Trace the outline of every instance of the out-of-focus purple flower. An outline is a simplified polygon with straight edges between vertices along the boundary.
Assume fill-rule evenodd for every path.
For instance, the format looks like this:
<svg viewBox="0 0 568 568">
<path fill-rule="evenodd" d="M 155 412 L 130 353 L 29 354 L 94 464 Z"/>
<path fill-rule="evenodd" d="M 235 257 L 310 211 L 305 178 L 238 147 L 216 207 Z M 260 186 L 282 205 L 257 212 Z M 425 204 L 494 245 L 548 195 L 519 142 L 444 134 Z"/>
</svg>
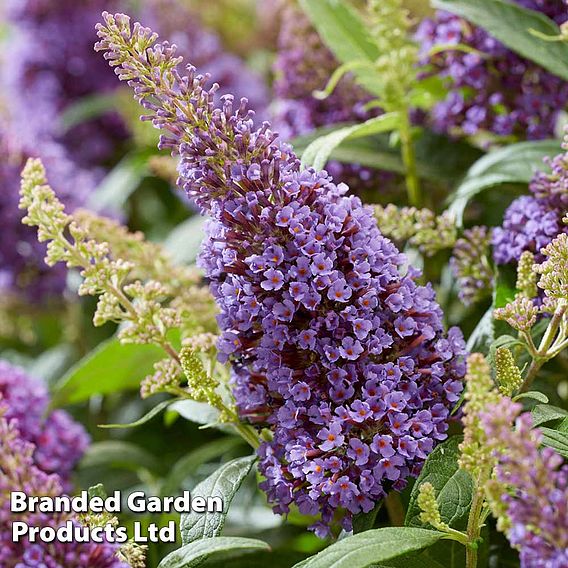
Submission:
<svg viewBox="0 0 568 568">
<path fill-rule="evenodd" d="M 122 0 L 88 0 L 80 2 L 73 0 L 8 0 L 7 18 L 12 27 L 10 41 L 10 57 L 2 66 L 3 81 L 10 101 L 10 119 L 21 133 L 25 143 L 33 142 L 37 137 L 57 140 L 65 145 L 72 157 L 83 166 L 91 167 L 111 158 L 117 144 L 125 140 L 127 132 L 120 118 L 115 113 L 107 113 L 96 119 L 83 122 L 65 132 L 61 119 L 61 113 L 85 97 L 108 94 L 117 88 L 117 80 L 92 49 L 96 36 L 94 28 L 102 10 L 110 5 L 119 8 Z"/>
<path fill-rule="evenodd" d="M 190 9 L 188 3 L 177 0 L 147 0 L 141 4 L 139 18 L 163 37 L 167 37 L 176 46 L 181 54 L 190 59 L 199 72 L 212 74 L 219 85 L 218 97 L 230 93 L 238 97 L 246 95 L 252 106 L 256 109 L 260 116 L 264 115 L 268 100 L 267 88 L 261 77 L 247 66 L 241 58 L 225 50 L 218 35 L 213 31 L 206 28 L 201 21 L 197 10 Z M 122 5 L 127 9 L 126 3 L 122 0 Z M 112 10 L 107 6 L 103 6 L 108 11 Z"/>
<path fill-rule="evenodd" d="M 56 529 L 69 521 L 78 526 L 78 520 L 67 514 L 55 515 L 38 512 L 15 514 L 10 511 L 10 494 L 14 491 L 23 491 L 27 496 L 54 497 L 63 494 L 61 480 L 56 473 L 48 473 L 37 464 L 38 449 L 20 429 L 24 423 L 19 416 L 14 417 L 12 407 L 15 398 L 5 398 L 4 393 L 0 387 L 0 566 L 7 568 L 75 568 L 83 567 L 96 568 L 129 568 L 128 564 L 120 561 L 116 556 L 118 545 L 108 543 L 98 544 L 90 542 L 83 543 L 79 542 L 64 543 L 57 541 L 50 543 L 31 543 L 26 536 L 17 543 L 13 542 L 12 533 L 12 522 L 21 520 L 31 526 L 40 528 L 49 527 Z M 32 386 L 30 403 L 36 402 L 43 394 Z M 73 444 L 73 439 L 60 440 L 62 443 Z"/>
<path fill-rule="evenodd" d="M 546 159 L 545 163 L 550 167 L 550 172 L 540 171 L 535 174 L 529 186 L 532 195 L 520 197 L 512 202 L 505 214 L 502 226 L 493 230 L 492 242 L 494 249 L 494 259 L 497 264 L 506 264 L 512 262 L 517 262 L 524 251 L 534 252 L 537 263 L 545 259 L 540 250 L 547 245 L 559 234 L 568 232 L 568 226 L 561 221 L 568 207 L 568 165 L 566 151 L 551 159 Z M 568 150 L 568 146 L 565 140 L 564 149 Z"/>
<path fill-rule="evenodd" d="M 520 550 L 521 566 L 525 568 L 561 568 L 568 565 L 568 467 L 561 456 L 549 448 L 540 449 L 542 438 L 540 431 L 532 428 L 531 413 L 520 414 L 523 406 L 504 398 L 501 402 L 487 410 L 480 418 L 491 446 L 495 448 L 496 465 L 496 480 L 490 482 L 489 488 L 500 517 L 500 523 L 512 545 Z"/>
<path fill-rule="evenodd" d="M 70 479 L 70 474 L 88 446 L 89 438 L 81 425 L 73 421 L 66 412 L 59 410 L 46 414 L 49 401 L 47 391 L 41 383 L 27 376 L 23 370 L 0 360 L 0 400 L 5 407 L 5 418 L 15 423 L 22 439 L 34 445 L 33 459 L 35 466 L 47 474 L 57 473 L 60 483 L 67 487 Z"/>
<path fill-rule="evenodd" d="M 10 42 L 10 58 L 3 64 L 3 79 L 12 103 L 10 111 L 26 141 L 33 140 L 40 133 L 48 138 L 53 137 L 65 145 L 72 157 L 84 166 L 91 167 L 109 159 L 116 153 L 116 148 L 126 140 L 127 131 L 120 117 L 115 113 L 109 112 L 93 120 L 87 120 L 65 132 L 60 120 L 62 112 L 87 97 L 98 96 L 115 92 L 119 84 L 111 70 L 92 48 L 96 40 L 95 25 L 104 9 L 115 11 L 132 6 L 128 0 L 9 0 L 7 15 L 14 28 Z M 175 0 L 147 0 L 140 5 L 139 11 L 144 20 L 150 22 L 157 31 L 172 38 L 183 53 L 187 53 L 195 61 L 198 68 L 206 67 L 218 77 L 222 92 L 242 93 L 248 91 L 260 110 L 266 105 L 266 89 L 259 77 L 246 68 L 241 59 L 226 52 L 216 34 L 204 28 L 197 13 Z"/>
<path fill-rule="evenodd" d="M 498 227 L 493 230 L 494 259 L 499 264 L 505 264 L 518 261 L 523 251 L 528 250 L 535 253 L 537 260 L 543 260 L 539 250 L 551 242 L 553 238 L 566 229 L 562 222 L 562 217 L 557 210 L 549 207 L 546 202 L 532 196 L 522 196 L 512 202 L 505 214 L 502 227 Z"/>
<path fill-rule="evenodd" d="M 417 39 L 421 43 L 422 63 L 426 73 L 436 73 L 445 79 L 449 88 L 449 93 L 444 101 L 435 106 L 427 119 L 437 131 L 459 136 L 477 134 L 484 131 L 500 136 L 514 136 L 521 139 L 542 139 L 553 135 L 559 113 L 565 108 L 568 101 L 568 83 L 513 52 L 483 30 L 450 13 L 438 11 L 434 19 L 425 19 L 418 28 Z M 521 6 L 543 13 L 561 25 L 567 18 L 565 3 L 559 0 L 514 0 Z M 448 47 L 460 44 L 473 48 L 476 52 L 466 52 Z M 441 53 L 431 55 L 431 49 L 440 46 L 446 47 Z"/>
<path fill-rule="evenodd" d="M 272 110 L 274 127 L 285 140 L 305 134 L 319 128 L 347 122 L 361 122 L 377 114 L 377 110 L 369 111 L 363 107 L 372 99 L 362 88 L 356 85 L 351 75 L 342 78 L 331 95 L 322 100 L 315 97 L 313 92 L 324 90 L 332 74 L 340 65 L 330 50 L 326 47 L 306 16 L 294 3 L 286 0 L 280 0 L 283 7 L 280 13 L 280 28 L 278 40 L 278 52 L 274 67 L 275 76 L 274 93 L 276 97 Z M 379 176 L 376 170 L 358 165 L 349 165 L 331 161 L 328 165 L 328 171 L 335 179 L 348 183 L 352 190 L 376 189 L 379 184 L 379 178 L 386 176 L 384 172 Z"/>
<path fill-rule="evenodd" d="M 17 206 L 21 170 L 28 157 L 40 157 L 45 164 L 54 189 L 69 211 L 83 205 L 101 177 L 102 171 L 95 167 L 115 153 L 116 147 L 126 136 L 125 128 L 118 116 L 111 113 L 80 124 L 64 133 L 60 114 L 86 97 L 115 93 L 120 84 L 113 72 L 93 49 L 96 38 L 95 26 L 103 9 L 130 5 L 123 0 L 87 0 L 79 2 L 72 0 L 10 0 L 6 8 L 7 17 L 12 27 L 10 41 L 10 57 L 0 62 L 2 88 L 0 92 L 0 149 L 3 153 L 0 168 L 0 288 L 19 295 L 23 292 L 36 302 L 61 293 L 65 284 L 65 271 L 63 267 L 48 269 L 43 261 L 45 246 L 38 243 L 34 232 L 20 223 L 22 215 Z M 250 92 L 259 109 L 266 107 L 266 89 L 257 75 L 247 69 L 240 59 L 224 51 L 217 36 L 204 28 L 193 11 L 175 0 L 151 0 L 142 4 L 141 10 L 159 31 L 171 36 L 182 50 L 194 56 L 197 64 L 211 69 L 221 81 L 221 92 Z"/>
<path fill-rule="evenodd" d="M 146 60 L 152 32 L 137 25 L 132 29 L 125 15 L 105 16 L 105 27 L 99 26 L 99 48 L 117 66 L 120 78 L 128 79 L 139 100 L 151 113 L 155 125 L 168 131 L 160 144 L 181 156 L 179 183 L 211 219 L 200 258 L 219 306 L 220 345 L 221 359 L 231 361 L 233 392 L 241 417 L 260 427 L 269 427 L 274 437 L 260 446 L 260 470 L 266 478 L 262 485 L 277 512 L 286 513 L 294 501 L 302 511 L 319 512 L 323 522 L 314 528 L 323 536 L 339 508 L 349 506 L 341 522 L 349 529 L 352 515 L 381 499 L 390 488 L 403 489 L 407 477 L 416 475 L 435 442 L 446 438 L 450 411 L 465 372 L 463 336 L 455 328 L 444 334 L 441 311 L 431 286 L 418 286 L 415 269 L 403 270 L 407 259 L 379 232 L 371 209 L 363 206 L 359 198 L 346 196 L 347 185 L 336 185 L 325 171 L 301 170 L 299 160 L 286 144 L 278 144 L 268 122 L 256 129 L 245 99 L 236 107 L 232 97 L 224 97 L 221 108 L 214 106 L 214 89 L 207 91 L 204 79 L 196 75 L 190 66 L 186 78 L 169 72 L 167 90 L 155 83 L 148 89 L 156 65 L 166 70 L 176 63 L 176 51 L 168 43 L 153 46 L 154 63 Z M 391 437 L 396 454 L 386 459 L 371 446 L 378 431 Z M 397 291 L 405 300 L 395 314 L 385 300 Z M 358 441 L 369 449 L 368 461 L 358 455 Z M 289 305 L 291 315 L 281 319 L 279 307 Z M 179 104 L 190 122 L 180 121 Z M 365 335 L 361 333 L 361 321 L 370 323 Z M 135 58 L 129 55 L 133 45 L 138 52 Z M 351 448 L 358 458 L 346 455 Z"/>
</svg>

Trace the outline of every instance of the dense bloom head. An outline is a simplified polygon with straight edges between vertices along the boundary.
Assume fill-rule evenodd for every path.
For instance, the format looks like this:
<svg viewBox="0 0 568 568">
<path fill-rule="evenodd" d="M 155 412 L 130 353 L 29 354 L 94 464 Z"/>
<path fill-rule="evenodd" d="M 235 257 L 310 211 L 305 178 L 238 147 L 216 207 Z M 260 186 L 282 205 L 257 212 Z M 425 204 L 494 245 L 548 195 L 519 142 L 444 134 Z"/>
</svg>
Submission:
<svg viewBox="0 0 568 568">
<path fill-rule="evenodd" d="M 71 472 L 83 454 L 88 444 L 89 440 L 83 428 L 64 411 L 56 410 L 46 415 L 49 400 L 45 387 L 39 382 L 27 376 L 24 371 L 0 360 L 0 397 L 5 407 L 5 418 L 15 423 L 22 439 L 33 444 L 34 448 L 33 458 L 35 466 L 48 474 L 58 473 L 59 482 L 67 486 Z"/>
<path fill-rule="evenodd" d="M 37 464 L 36 457 L 39 450 L 20 430 L 21 421 L 17 418 L 10 418 L 12 401 L 6 400 L 0 389 L 0 566 L 7 568 L 77 568 L 81 567 L 98 568 L 129 568 L 128 564 L 121 562 L 115 555 L 119 546 L 112 544 L 81 543 L 77 542 L 63 543 L 56 541 L 52 543 L 30 543 L 26 537 L 16 543 L 12 540 L 12 521 L 22 521 L 31 526 L 41 528 L 48 527 L 57 528 L 69 520 L 78 525 L 78 519 L 63 514 L 53 515 L 39 512 L 19 514 L 15 514 L 10 511 L 10 492 L 15 491 L 23 491 L 29 496 L 40 496 L 55 497 L 62 493 L 61 479 L 56 473 L 48 474 Z"/>
<path fill-rule="evenodd" d="M 494 249 L 494 259 L 497 264 L 505 264 L 518 261 L 525 250 L 534 253 L 536 261 L 542 261 L 544 257 L 541 253 L 541 249 L 546 246 L 559 234 L 568 232 L 568 226 L 561 221 L 568 207 L 568 170 L 567 153 L 563 152 L 552 159 L 546 159 L 545 164 L 549 166 L 550 172 L 540 171 L 536 172 L 529 186 L 532 195 L 520 197 L 512 202 L 505 214 L 503 225 L 493 230 L 492 242 Z M 564 150 L 568 149 L 566 139 L 563 145 Z"/>
<path fill-rule="evenodd" d="M 539 431 L 532 429 L 531 413 L 520 414 L 523 407 L 504 397 L 497 405 L 490 407 L 481 416 L 482 425 L 486 429 L 489 446 L 494 448 L 494 453 L 497 463 L 494 479 L 488 485 L 490 500 L 499 517 L 499 527 L 504 530 L 512 545 L 520 549 L 521 566 L 528 568 L 560 568 L 568 565 L 568 469 L 562 457 L 549 448 L 540 449 L 542 437 Z"/>
<path fill-rule="evenodd" d="M 150 32 L 136 25 L 133 31 L 126 16 L 107 16 L 98 47 L 119 67 L 119 76 L 130 81 L 143 105 L 154 113 L 154 124 L 170 131 L 161 144 L 181 154 L 179 183 L 211 218 L 200 261 L 206 271 L 221 312 L 217 320 L 222 331 L 218 347 L 222 360 L 231 360 L 233 372 L 233 393 L 242 418 L 271 430 L 273 438 L 260 446 L 260 469 L 266 479 L 262 485 L 278 512 L 285 513 L 293 501 L 305 515 L 321 513 L 322 524 L 315 527 L 323 535 L 338 509 L 348 529 L 352 514 L 370 510 L 390 487 L 402 488 L 408 475 L 415 475 L 437 441 L 445 438 L 450 411 L 462 392 L 464 342 L 457 328 L 444 335 L 441 312 L 431 287 L 415 284 L 416 274 L 393 244 L 379 233 L 371 209 L 363 207 L 359 198 L 346 196 L 347 186 L 334 183 L 325 171 L 301 170 L 299 161 L 288 146 L 277 144 L 267 122 L 257 129 L 244 100 L 236 108 L 231 97 L 224 97 L 222 108 L 215 108 L 212 91 L 205 90 L 205 79 L 196 77 L 192 68 L 184 79 L 174 70 L 179 61 L 169 44 L 156 44 Z M 154 63 L 164 71 L 166 88 L 152 82 Z M 130 58 L 125 45 L 137 45 L 142 57 Z M 180 104 L 186 118 L 179 120 Z"/>
<path fill-rule="evenodd" d="M 422 61 L 427 73 L 436 73 L 443 77 L 449 87 L 449 93 L 444 101 L 438 104 L 428 116 L 436 130 L 455 135 L 475 135 L 481 132 L 489 132 L 498 136 L 514 135 L 522 139 L 537 139 L 552 137 L 559 114 L 565 107 L 568 100 L 568 84 L 564 81 L 510 50 L 483 30 L 450 13 L 439 11 L 434 18 L 423 21 L 416 35 L 422 46 Z M 543 13 L 560 24 L 566 19 L 566 4 L 559 0 L 514 0 L 518 5 Z M 444 46 L 443 52 L 431 55 L 432 48 Z M 461 44 L 468 46 L 474 50 L 451 49 Z"/>
</svg>

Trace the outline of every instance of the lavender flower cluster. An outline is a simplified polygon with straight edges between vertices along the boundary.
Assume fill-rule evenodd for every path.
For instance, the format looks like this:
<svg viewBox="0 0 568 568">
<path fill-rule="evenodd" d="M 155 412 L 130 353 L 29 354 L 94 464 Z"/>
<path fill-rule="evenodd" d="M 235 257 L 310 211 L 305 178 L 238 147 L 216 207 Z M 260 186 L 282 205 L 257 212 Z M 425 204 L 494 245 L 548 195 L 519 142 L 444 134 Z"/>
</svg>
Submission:
<svg viewBox="0 0 568 568">
<path fill-rule="evenodd" d="M 68 543 L 55 542 L 48 544 L 37 544 L 24 540 L 14 544 L 12 537 L 12 522 L 16 520 L 23 521 L 34 527 L 49 527 L 56 528 L 69 519 L 63 515 L 58 517 L 39 512 L 15 515 L 10 511 L 10 492 L 15 491 L 23 491 L 29 496 L 45 496 L 54 497 L 61 494 L 63 490 L 59 476 L 54 473 L 47 473 L 43 468 L 38 466 L 37 458 L 39 450 L 22 429 L 31 427 L 26 422 L 26 416 L 20 416 L 21 409 L 12 406 L 22 404 L 16 397 L 6 398 L 0 389 L 0 565 L 6 568 L 77 568 L 81 567 L 98 568 L 129 568 L 129 564 L 119 561 L 116 555 L 117 545 L 107 543 L 102 544 L 74 542 Z M 71 455 L 75 451 L 73 438 L 63 437 L 58 441 Z M 42 393 L 36 388 L 32 388 L 27 411 L 42 398 Z M 70 519 L 77 523 L 78 519 Z"/>
<path fill-rule="evenodd" d="M 19 438 L 34 446 L 33 459 L 35 467 L 47 474 L 57 473 L 60 484 L 67 489 L 70 482 L 70 474 L 89 444 L 89 438 L 81 425 L 77 423 L 64 411 L 56 410 L 47 414 L 49 399 L 45 387 L 39 382 L 27 376 L 23 370 L 0 360 L 0 400 L 5 407 L 4 418 L 17 424 Z"/>
<path fill-rule="evenodd" d="M 566 530 L 568 523 L 568 467 L 561 456 L 549 448 L 539 449 L 543 438 L 540 432 L 532 429 L 532 419 L 530 413 L 520 414 L 523 406 L 503 397 L 501 402 L 490 408 L 481 417 L 488 439 L 504 451 L 497 450 L 496 482 L 492 482 L 494 497 L 504 509 L 506 519 L 502 520 L 508 538 L 513 546 L 520 549 L 521 566 L 525 568 L 560 568 L 568 565 L 568 534 Z"/>
<path fill-rule="evenodd" d="M 38 117 L 34 116 L 35 136 L 41 131 L 48 137 L 55 135 L 81 165 L 91 167 L 109 159 L 115 154 L 117 146 L 126 140 L 127 134 L 125 125 L 116 113 L 106 113 L 94 120 L 85 121 L 63 134 L 60 119 L 61 113 L 74 103 L 93 95 L 99 96 L 117 91 L 117 80 L 106 64 L 92 49 L 96 39 L 94 28 L 103 9 L 117 10 L 129 6 L 128 0 L 88 0 L 83 2 L 43 0 L 10 0 L 7 10 L 8 20 L 16 27 L 10 48 L 14 50 L 9 64 L 4 65 L 5 80 L 12 94 L 17 94 L 20 101 L 12 115 L 20 113 L 19 120 L 28 124 L 30 111 L 38 110 Z M 225 52 L 217 36 L 203 27 L 194 11 L 173 0 L 150 0 L 141 4 L 139 10 L 142 16 L 161 32 L 171 37 L 181 49 L 195 56 L 197 65 L 207 65 L 219 72 L 219 80 L 223 89 L 241 93 L 247 86 L 259 107 L 266 104 L 266 94 L 261 80 L 246 68 L 240 59 Z M 37 98 L 42 102 L 39 108 L 36 103 Z"/>
<path fill-rule="evenodd" d="M 558 117 L 568 102 L 568 83 L 513 52 L 483 30 L 450 13 L 438 11 L 434 19 L 424 19 L 417 32 L 417 40 L 421 43 L 422 63 L 426 73 L 436 73 L 445 79 L 450 90 L 445 100 L 436 105 L 427 119 L 437 131 L 455 135 L 475 135 L 481 132 L 489 132 L 499 136 L 513 136 L 523 139 L 542 139 L 553 135 Z M 514 0 L 517 5 L 542 13 L 560 24 L 567 19 L 565 2 L 558 0 Z M 468 51 L 451 48 L 460 44 L 473 49 Z M 431 49 L 442 46 L 444 51 L 431 55 Z"/>
<path fill-rule="evenodd" d="M 340 64 L 332 53 L 323 43 L 319 35 L 303 12 L 291 0 L 279 0 L 283 6 L 280 13 L 280 28 L 278 36 L 278 50 L 274 68 L 275 75 L 274 92 L 276 98 L 273 108 L 273 126 L 285 140 L 309 133 L 316 129 L 341 123 L 363 121 L 377 114 L 377 111 L 367 111 L 364 106 L 372 99 L 363 89 L 356 85 L 351 75 L 342 78 L 332 93 L 323 100 L 315 97 L 314 92 L 324 90 L 330 77 Z M 356 164 L 350 165 L 332 161 L 328 166 L 330 174 L 336 179 L 346 182 L 354 190 L 376 189 L 378 185 L 377 171 Z M 255 109 L 254 101 L 247 95 Z M 218 77 L 212 71 L 212 76 Z"/>
<path fill-rule="evenodd" d="M 506 264 L 512 262 L 517 262 L 524 251 L 529 251 L 535 254 L 536 261 L 540 262 L 545 259 L 540 250 L 547 245 L 559 234 L 568 233 L 568 226 L 561 221 L 568 207 L 568 158 L 565 151 L 552 159 L 544 160 L 550 169 L 550 173 L 542 171 L 536 173 L 529 186 L 532 195 L 522 196 L 512 202 L 505 214 L 502 227 L 494 228 L 492 236 L 494 261 L 498 264 Z M 568 151 L 568 143 L 565 139 L 563 148 Z"/>
<path fill-rule="evenodd" d="M 179 183 L 210 218 L 200 260 L 220 309 L 219 323 L 222 333 L 218 346 L 222 360 L 231 360 L 233 393 L 242 418 L 260 427 L 270 427 L 273 439 L 260 445 L 260 467 L 266 479 L 262 485 L 278 513 L 286 513 L 295 502 L 303 513 L 322 515 L 314 527 L 318 535 L 326 535 L 337 511 L 348 529 L 353 514 L 370 510 L 389 488 L 402 489 L 409 474 L 415 476 L 435 444 L 446 437 L 450 410 L 460 396 L 465 368 L 463 338 L 457 328 L 444 335 L 441 312 L 431 287 L 416 285 L 417 272 L 405 266 L 406 260 L 391 242 L 380 234 L 370 208 L 365 208 L 357 197 L 346 197 L 347 185 L 336 185 L 325 171 L 301 170 L 299 160 L 286 144 L 278 144 L 268 122 L 256 129 L 245 99 L 235 106 L 231 96 L 224 96 L 221 109 L 214 105 L 215 87 L 207 91 L 206 80 L 189 67 L 187 76 L 181 78 L 176 69 L 181 59 L 167 42 L 154 45 L 157 37 L 137 23 L 132 30 L 127 15 L 105 16 L 98 47 L 117 69 L 117 74 L 132 86 L 138 99 L 149 111 L 155 125 L 166 130 L 160 145 L 180 154 Z M 153 81 L 158 67 L 165 79 L 159 84 Z"/>
</svg>

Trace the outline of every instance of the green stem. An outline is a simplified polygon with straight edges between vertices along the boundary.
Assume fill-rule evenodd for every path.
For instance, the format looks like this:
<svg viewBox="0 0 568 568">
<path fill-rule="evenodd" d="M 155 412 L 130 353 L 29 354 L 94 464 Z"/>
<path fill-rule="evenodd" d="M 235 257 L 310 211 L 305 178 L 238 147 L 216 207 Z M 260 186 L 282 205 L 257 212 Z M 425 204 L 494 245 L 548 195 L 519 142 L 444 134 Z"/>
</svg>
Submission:
<svg viewBox="0 0 568 568">
<path fill-rule="evenodd" d="M 412 137 L 411 126 L 407 110 L 400 110 L 400 132 L 402 157 L 405 168 L 405 175 L 407 192 L 409 205 L 420 208 L 422 200 L 419 181 L 417 173 L 415 152 Z"/>
<path fill-rule="evenodd" d="M 481 530 L 481 515 L 483 508 L 484 499 L 482 494 L 478 489 L 478 484 L 476 484 L 476 489 L 468 520 L 467 530 L 468 540 L 468 545 L 466 548 L 466 568 L 477 568 L 478 556 L 478 542 Z"/>
<path fill-rule="evenodd" d="M 256 431 L 250 426 L 237 422 L 232 424 L 235 429 L 248 444 L 255 450 L 259 449 L 260 443 L 260 439 Z"/>
<path fill-rule="evenodd" d="M 544 363 L 544 360 L 540 358 L 535 358 L 530 365 L 524 380 L 518 392 L 521 393 L 528 391 L 532 383 L 536 377 L 540 369 Z"/>
<path fill-rule="evenodd" d="M 549 323 L 545 333 L 537 350 L 536 356 L 533 356 L 533 360 L 528 370 L 522 385 L 519 390 L 520 393 L 525 392 L 529 389 L 540 369 L 545 362 L 550 359 L 556 354 L 556 350 L 550 351 L 556 339 L 568 307 L 567 301 L 560 301 L 552 318 Z"/>
</svg>

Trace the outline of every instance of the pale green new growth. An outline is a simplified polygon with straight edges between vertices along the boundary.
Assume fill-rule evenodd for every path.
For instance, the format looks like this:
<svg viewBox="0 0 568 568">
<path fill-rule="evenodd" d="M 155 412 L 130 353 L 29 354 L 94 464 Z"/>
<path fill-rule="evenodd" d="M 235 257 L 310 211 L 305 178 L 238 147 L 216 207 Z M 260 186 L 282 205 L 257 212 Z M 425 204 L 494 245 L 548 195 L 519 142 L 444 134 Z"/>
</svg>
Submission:
<svg viewBox="0 0 568 568">
<path fill-rule="evenodd" d="M 410 103 L 408 96 L 416 81 L 417 75 L 416 62 L 418 58 L 418 47 L 412 39 L 411 32 L 412 25 L 408 11 L 404 9 L 402 0 L 368 0 L 368 10 L 374 39 L 382 55 L 376 61 L 377 72 L 383 87 L 383 93 L 381 99 L 382 106 L 389 112 L 408 107 Z"/>
<path fill-rule="evenodd" d="M 455 243 L 457 236 L 457 231 L 454 219 L 447 211 L 438 216 L 428 208 L 418 209 L 414 207 L 398 207 L 392 204 L 386 206 L 374 205 L 375 215 L 382 234 L 397 241 L 406 241 L 417 248 L 427 256 L 431 256 L 441 250 L 451 248 Z"/>
<path fill-rule="evenodd" d="M 481 486 L 489 476 L 492 468 L 493 460 L 490 452 L 487 448 L 487 441 L 485 432 L 480 423 L 479 414 L 489 406 L 498 402 L 501 396 L 497 391 L 493 382 L 489 365 L 484 356 L 478 353 L 473 353 L 468 357 L 467 364 L 465 401 L 463 422 L 464 426 L 464 439 L 460 447 L 462 454 L 459 461 L 460 467 L 470 473 L 474 479 L 479 480 Z"/>
<path fill-rule="evenodd" d="M 438 530 L 445 531 L 449 528 L 447 524 L 442 521 L 435 493 L 434 488 L 430 483 L 427 482 L 420 485 L 417 501 L 421 511 L 420 520 L 425 524 L 429 524 Z"/>
<path fill-rule="evenodd" d="M 380 86 L 379 104 L 387 112 L 399 112 L 399 131 L 403 161 L 405 166 L 407 191 L 410 205 L 417 206 L 421 205 L 422 198 L 417 171 L 412 129 L 410 119 L 410 111 L 413 106 L 411 99 L 417 80 L 418 47 L 412 39 L 412 24 L 409 17 L 408 11 L 404 9 L 402 0 L 368 0 L 367 9 L 372 34 L 380 55 L 375 62 L 375 67 Z"/>
<path fill-rule="evenodd" d="M 78 268 L 83 279 L 78 293 L 99 297 L 93 322 L 98 326 L 108 322 L 121 323 L 119 339 L 124 343 L 154 344 L 162 347 L 168 356 L 154 364 L 154 374 L 144 379 L 141 389 L 142 396 L 146 397 L 159 392 L 167 392 L 179 397 L 209 403 L 220 411 L 220 420 L 233 423 L 238 431 L 254 446 L 258 445 L 258 440 L 247 427 L 240 424 L 232 403 L 226 404 L 218 392 L 221 382 L 212 376 L 216 369 L 214 344 L 216 339 L 215 304 L 207 289 L 201 282 L 201 275 L 194 269 L 175 265 L 159 245 L 146 242 L 140 233 L 131 233 L 113 221 L 103 219 L 85 211 L 72 215 L 65 214 L 63 206 L 47 183 L 43 166 L 39 160 L 29 160 L 23 172 L 20 207 L 28 210 L 23 223 L 37 227 L 40 241 L 49 241 L 46 261 L 50 266 L 62 261 L 70 268 Z M 206 371 L 198 353 L 206 354 L 211 363 L 210 373 Z M 226 370 L 221 366 L 217 373 L 226 381 Z M 185 346 L 179 354 L 174 344 L 179 341 Z"/>
<path fill-rule="evenodd" d="M 520 290 L 515 299 L 504 307 L 494 311 L 494 317 L 505 321 L 518 332 L 532 358 L 532 362 L 527 371 L 520 389 L 521 392 L 526 391 L 536 376 L 543 364 L 557 356 L 568 347 L 568 235 L 560 234 L 540 252 L 547 258 L 540 264 L 532 264 L 530 253 L 522 256 L 519 265 L 517 286 Z M 538 346 L 534 343 L 531 331 L 537 320 L 539 314 L 546 314 L 548 325 Z M 538 307 L 532 298 L 536 295 L 532 273 L 538 275 L 538 286 L 544 293 L 544 298 Z"/>
<path fill-rule="evenodd" d="M 519 260 L 517 270 L 517 278 L 516 287 L 520 295 L 527 298 L 534 298 L 537 294 L 537 276 L 534 267 L 535 261 L 534 254 L 529 251 L 523 251 Z"/>
<path fill-rule="evenodd" d="M 494 359 L 496 372 L 496 380 L 499 386 L 499 391 L 506 396 L 510 396 L 521 386 L 523 381 L 520 369 L 518 367 L 515 362 L 513 355 L 509 349 L 504 347 L 496 348 Z"/>
<path fill-rule="evenodd" d="M 206 370 L 203 363 L 198 354 L 185 346 L 180 353 L 181 363 L 187 382 L 187 388 L 192 395 L 193 399 L 199 402 L 206 402 L 215 408 L 222 409 L 220 420 L 222 422 L 230 421 L 235 418 L 235 414 L 234 410 L 225 409 L 223 401 L 217 390 L 220 385 Z"/>
</svg>

